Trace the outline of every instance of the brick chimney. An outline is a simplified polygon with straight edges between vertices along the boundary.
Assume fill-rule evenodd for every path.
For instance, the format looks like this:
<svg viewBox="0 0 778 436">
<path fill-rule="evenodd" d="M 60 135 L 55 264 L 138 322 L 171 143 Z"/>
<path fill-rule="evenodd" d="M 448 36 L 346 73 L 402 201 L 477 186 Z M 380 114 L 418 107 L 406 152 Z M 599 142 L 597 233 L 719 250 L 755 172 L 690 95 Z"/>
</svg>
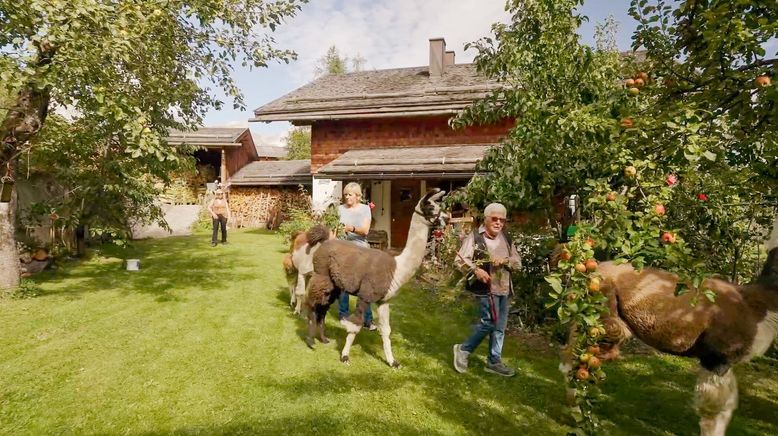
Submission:
<svg viewBox="0 0 778 436">
<path fill-rule="evenodd" d="M 444 38 L 431 38 L 429 41 L 429 73 L 430 77 L 439 77 L 443 74 L 445 63 L 444 64 L 445 50 L 445 42 Z"/>
<path fill-rule="evenodd" d="M 444 60 L 444 67 L 447 66 L 453 66 L 455 63 L 455 51 L 445 51 Z"/>
</svg>

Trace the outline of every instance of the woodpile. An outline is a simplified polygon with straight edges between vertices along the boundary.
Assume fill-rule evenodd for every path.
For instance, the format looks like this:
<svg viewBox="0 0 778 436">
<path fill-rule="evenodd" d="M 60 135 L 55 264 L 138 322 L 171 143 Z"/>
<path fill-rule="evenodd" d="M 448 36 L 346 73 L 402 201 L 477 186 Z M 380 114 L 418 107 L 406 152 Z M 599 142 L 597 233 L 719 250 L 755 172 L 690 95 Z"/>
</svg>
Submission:
<svg viewBox="0 0 778 436">
<path fill-rule="evenodd" d="M 253 228 L 263 227 L 276 229 L 291 208 L 304 208 L 309 207 L 310 197 L 304 192 L 295 187 L 246 187 L 232 186 L 229 193 L 229 200 L 232 216 L 231 226 Z"/>
</svg>

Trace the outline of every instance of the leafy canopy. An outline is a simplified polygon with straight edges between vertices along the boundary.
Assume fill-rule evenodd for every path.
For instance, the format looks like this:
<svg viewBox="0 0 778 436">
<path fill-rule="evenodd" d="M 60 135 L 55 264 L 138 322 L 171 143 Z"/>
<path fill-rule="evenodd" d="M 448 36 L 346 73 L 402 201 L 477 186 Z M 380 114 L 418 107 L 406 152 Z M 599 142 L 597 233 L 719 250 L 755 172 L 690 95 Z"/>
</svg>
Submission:
<svg viewBox="0 0 778 436">
<path fill-rule="evenodd" d="M 7 93 L 12 100 L 0 124 L 0 165 L 9 165 L 13 175 L 18 157 L 32 148 L 51 155 L 35 159 L 45 168 L 63 164 L 57 160 L 67 155 L 76 159 L 72 174 L 57 174 L 90 194 L 84 201 L 98 197 L 107 199 L 100 207 L 115 207 L 117 214 L 126 205 L 137 205 L 123 210 L 139 214 L 148 209 L 153 195 L 148 189 L 156 181 L 167 181 L 166 173 L 182 160 L 185 150 L 169 147 L 163 140 L 171 128 L 187 130 L 199 126 L 207 110 L 221 108 L 225 103 L 214 96 L 220 89 L 237 108 L 244 108 L 245 102 L 232 77 L 234 66 L 263 67 L 274 61 L 288 62 L 295 58 L 294 52 L 277 48 L 271 33 L 308 0 L 28 0 L 24 2 L 0 0 L 0 93 Z M 48 113 L 59 108 L 71 121 L 56 122 L 47 139 L 37 137 L 46 127 Z M 16 282 L 18 264 L 0 274 L 0 288 Z M 0 244 L 0 258 L 12 258 L 13 244 Z M 106 185 L 101 188 L 94 177 L 101 174 Z M 56 142 L 57 135 L 65 135 L 61 145 Z M 85 178 L 77 181 L 76 171 Z"/>
<path fill-rule="evenodd" d="M 555 309 L 560 324 L 569 327 L 570 335 L 565 355 L 571 388 L 577 389 L 571 410 L 583 432 L 597 431 L 593 400 L 605 375 L 598 360 L 590 360 L 603 333 L 601 318 L 607 313 L 594 258 L 621 258 L 638 266 L 658 265 L 676 272 L 700 295 L 715 300 L 715 294 L 699 287 L 707 274 L 725 274 L 735 281 L 751 277 L 758 266 L 759 249 L 774 216 L 778 202 L 778 92 L 775 54 L 765 53 L 768 43 L 778 38 L 778 3 L 771 1 L 664 1 L 632 0 L 629 12 L 639 22 L 633 40 L 634 53 L 622 54 L 613 49 L 613 26 L 600 27 L 597 47 L 582 44 L 576 31 L 586 18 L 578 12 L 583 0 L 508 0 L 512 21 L 493 25 L 494 38 L 483 38 L 470 45 L 479 51 L 475 61 L 479 71 L 504 85 L 452 120 L 455 127 L 514 118 L 517 126 L 479 165 L 490 176 L 474 178 L 463 196 L 472 206 L 498 200 L 513 208 L 547 210 L 550 218 L 562 227 L 561 200 L 572 193 L 583 198 L 581 220 L 571 240 L 560 251 L 558 269 L 545 276 L 550 287 L 548 307 Z M 676 291 L 689 291 L 685 284 Z"/>
</svg>

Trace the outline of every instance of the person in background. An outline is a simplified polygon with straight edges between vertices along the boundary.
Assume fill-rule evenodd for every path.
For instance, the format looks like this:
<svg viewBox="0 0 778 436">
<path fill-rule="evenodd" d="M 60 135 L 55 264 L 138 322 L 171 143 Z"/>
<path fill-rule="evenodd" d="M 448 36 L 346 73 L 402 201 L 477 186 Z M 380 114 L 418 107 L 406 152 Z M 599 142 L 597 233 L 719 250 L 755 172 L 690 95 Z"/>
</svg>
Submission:
<svg viewBox="0 0 778 436">
<path fill-rule="evenodd" d="M 211 213 L 213 226 L 211 245 L 216 247 L 219 227 L 221 228 L 221 240 L 222 244 L 227 244 L 227 223 L 231 216 L 230 208 L 228 202 L 225 198 L 224 191 L 218 188 L 215 192 L 215 196 L 208 207 L 209 212 Z"/>
<path fill-rule="evenodd" d="M 343 188 L 343 202 L 338 208 L 340 222 L 344 227 L 345 235 L 341 238 L 363 247 L 369 247 L 366 237 L 369 231 L 372 217 L 371 211 L 369 206 L 361 202 L 362 198 L 362 193 L 360 185 L 355 182 L 350 182 Z M 340 296 L 339 313 L 341 320 L 349 315 L 349 294 L 343 291 Z M 365 315 L 365 322 L 364 327 L 372 331 L 376 330 L 377 326 L 372 321 L 372 311 L 369 305 Z"/>
<path fill-rule="evenodd" d="M 487 335 L 489 337 L 488 357 L 485 371 L 508 377 L 515 375 L 515 371 L 502 362 L 502 350 L 505 330 L 507 325 L 510 303 L 509 299 L 512 293 L 511 273 L 519 270 L 521 263 L 520 256 L 504 230 L 507 217 L 507 209 L 501 203 L 491 203 L 484 209 L 484 224 L 465 238 L 455 260 L 456 266 L 466 273 L 469 279 L 466 286 L 467 290 L 474 294 L 477 301 L 479 321 L 474 327 L 474 333 L 462 343 L 453 346 L 455 370 L 461 373 L 467 372 L 469 356 Z"/>
</svg>

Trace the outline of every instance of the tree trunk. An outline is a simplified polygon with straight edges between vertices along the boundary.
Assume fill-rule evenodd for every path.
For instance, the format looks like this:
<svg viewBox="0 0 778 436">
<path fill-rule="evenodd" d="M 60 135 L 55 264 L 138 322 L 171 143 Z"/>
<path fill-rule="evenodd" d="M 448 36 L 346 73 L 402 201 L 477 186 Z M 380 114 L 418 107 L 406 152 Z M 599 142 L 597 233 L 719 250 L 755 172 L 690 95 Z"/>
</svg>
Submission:
<svg viewBox="0 0 778 436">
<path fill-rule="evenodd" d="M 19 93 L 13 107 L 9 109 L 0 125 L 0 176 L 8 174 L 15 179 L 15 166 L 19 153 L 32 137 L 38 133 L 42 127 L 47 116 L 50 99 L 50 92 L 49 88 L 37 89 L 27 85 Z M 14 288 L 18 286 L 20 269 L 15 238 L 17 192 L 14 184 L 11 203 L 0 203 L 0 289 Z M 51 55 L 47 54 L 38 60 L 38 67 L 50 63 Z"/>
<path fill-rule="evenodd" d="M 20 264 L 14 235 L 15 231 L 16 199 L 16 191 L 14 186 L 10 203 L 0 203 L 0 291 L 13 289 L 17 287 L 19 283 L 20 271 Z"/>
</svg>

